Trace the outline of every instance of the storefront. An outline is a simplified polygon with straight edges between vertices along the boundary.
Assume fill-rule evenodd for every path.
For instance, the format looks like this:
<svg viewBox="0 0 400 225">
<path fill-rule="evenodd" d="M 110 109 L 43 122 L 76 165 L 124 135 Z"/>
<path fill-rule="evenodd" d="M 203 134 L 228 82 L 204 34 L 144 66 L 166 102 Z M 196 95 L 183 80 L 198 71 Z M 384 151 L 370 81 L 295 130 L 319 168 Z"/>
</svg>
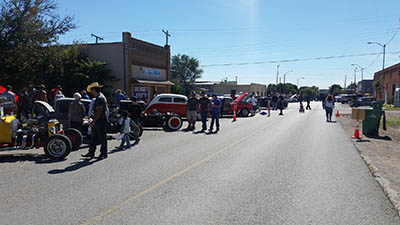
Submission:
<svg viewBox="0 0 400 225">
<path fill-rule="evenodd" d="M 132 77 L 131 81 L 132 85 L 132 96 L 136 96 L 139 99 L 143 100 L 147 102 L 151 101 L 154 95 L 161 93 L 168 93 L 173 83 L 167 80 L 167 74 L 165 69 L 161 69 L 148 67 L 137 65 L 132 65 L 131 71 L 132 71 L 131 77 Z"/>
<path fill-rule="evenodd" d="M 109 92 L 113 93 L 113 90 L 118 89 L 125 91 L 130 96 L 135 96 L 141 99 L 145 99 L 148 103 L 154 94 L 165 93 L 169 93 L 173 84 L 170 80 L 170 46 L 166 45 L 162 46 L 133 38 L 129 32 L 122 32 L 122 42 L 90 44 L 84 45 L 86 51 L 90 58 L 107 62 L 113 76 L 117 77 L 118 80 L 105 84 L 110 87 Z"/>
</svg>

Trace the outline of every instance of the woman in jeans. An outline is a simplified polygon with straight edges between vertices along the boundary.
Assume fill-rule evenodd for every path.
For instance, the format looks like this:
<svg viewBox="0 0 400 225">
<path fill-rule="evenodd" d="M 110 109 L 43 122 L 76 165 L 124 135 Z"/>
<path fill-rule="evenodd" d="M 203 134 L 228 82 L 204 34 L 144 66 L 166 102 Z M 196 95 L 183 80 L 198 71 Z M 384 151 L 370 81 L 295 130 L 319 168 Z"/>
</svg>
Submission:
<svg viewBox="0 0 400 225">
<path fill-rule="evenodd" d="M 325 101 L 324 107 L 326 112 L 327 123 L 328 122 L 332 122 L 332 116 L 334 105 L 334 101 L 332 95 L 328 95 Z"/>
</svg>

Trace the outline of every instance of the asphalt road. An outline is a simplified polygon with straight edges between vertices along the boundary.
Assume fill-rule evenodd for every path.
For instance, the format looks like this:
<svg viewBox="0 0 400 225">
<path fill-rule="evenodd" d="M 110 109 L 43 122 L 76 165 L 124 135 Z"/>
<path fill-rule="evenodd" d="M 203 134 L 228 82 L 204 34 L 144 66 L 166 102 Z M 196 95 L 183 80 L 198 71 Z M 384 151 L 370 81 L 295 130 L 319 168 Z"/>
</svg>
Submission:
<svg viewBox="0 0 400 225">
<path fill-rule="evenodd" d="M 112 152 L 112 148 L 120 143 L 111 141 L 109 159 L 85 161 L 79 155 L 85 153 L 85 149 L 71 153 L 67 160 L 60 162 L 44 159 L 41 150 L 22 152 L 0 152 L 0 224 L 41 225 L 75 224 L 79 225 L 100 224 L 245 224 L 316 224 L 320 225 L 337 224 L 349 225 L 354 224 L 400 224 L 399 218 L 381 189 L 373 178 L 339 123 L 326 123 L 320 103 L 313 103 L 313 110 L 302 114 L 298 113 L 296 104 L 291 104 L 283 117 L 274 112 L 271 117 L 260 115 L 250 118 L 240 118 L 233 124 L 230 119 L 222 119 L 221 130 L 218 134 L 206 134 L 180 131 L 176 132 L 166 132 L 158 129 L 146 130 L 140 143 L 129 150 Z"/>
</svg>

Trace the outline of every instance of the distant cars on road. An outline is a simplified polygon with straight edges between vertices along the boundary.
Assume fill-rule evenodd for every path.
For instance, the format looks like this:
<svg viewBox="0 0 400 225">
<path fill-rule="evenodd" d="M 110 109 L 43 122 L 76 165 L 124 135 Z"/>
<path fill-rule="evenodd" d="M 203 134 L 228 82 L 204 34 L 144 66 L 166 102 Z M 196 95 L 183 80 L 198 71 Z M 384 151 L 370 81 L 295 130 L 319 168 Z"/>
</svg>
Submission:
<svg viewBox="0 0 400 225">
<path fill-rule="evenodd" d="M 366 106 L 371 106 L 372 103 L 376 101 L 377 101 L 377 99 L 373 97 L 362 97 L 358 99 L 357 100 L 351 101 L 348 102 L 349 106 L 353 107 Z"/>
</svg>

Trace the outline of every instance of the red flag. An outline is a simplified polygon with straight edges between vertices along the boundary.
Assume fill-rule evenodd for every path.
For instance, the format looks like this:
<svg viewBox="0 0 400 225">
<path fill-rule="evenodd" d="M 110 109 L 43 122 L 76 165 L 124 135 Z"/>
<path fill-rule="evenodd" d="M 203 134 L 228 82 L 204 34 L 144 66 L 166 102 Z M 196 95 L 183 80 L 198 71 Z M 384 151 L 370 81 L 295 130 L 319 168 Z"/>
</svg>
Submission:
<svg viewBox="0 0 400 225">
<path fill-rule="evenodd" d="M 0 84 L 0 94 L 6 91 L 6 89 L 2 86 Z"/>
</svg>

